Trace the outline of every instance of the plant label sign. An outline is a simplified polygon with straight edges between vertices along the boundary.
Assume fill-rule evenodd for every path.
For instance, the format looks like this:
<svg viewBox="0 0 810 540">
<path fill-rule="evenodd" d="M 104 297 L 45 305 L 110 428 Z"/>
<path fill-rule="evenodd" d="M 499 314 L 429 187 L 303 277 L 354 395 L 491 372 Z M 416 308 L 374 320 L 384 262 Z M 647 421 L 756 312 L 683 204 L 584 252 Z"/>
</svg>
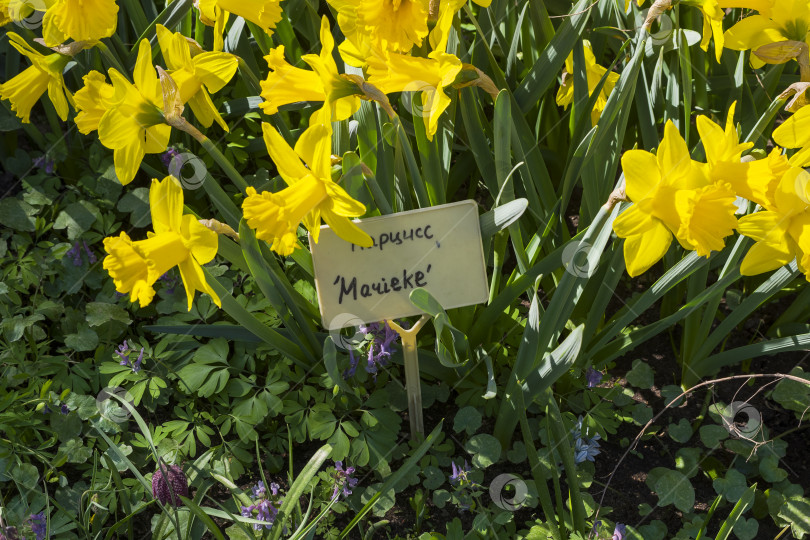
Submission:
<svg viewBox="0 0 810 540">
<path fill-rule="evenodd" d="M 477 204 L 469 200 L 434 207 L 359 220 L 354 222 L 373 239 L 373 247 L 362 248 L 339 238 L 328 226 L 321 226 L 318 243 L 310 241 L 318 299 L 324 327 L 330 330 L 423 313 L 410 302 L 409 295 L 416 288 L 424 288 L 446 309 L 482 303 L 488 299 L 488 283 L 484 260 Z"/>
</svg>

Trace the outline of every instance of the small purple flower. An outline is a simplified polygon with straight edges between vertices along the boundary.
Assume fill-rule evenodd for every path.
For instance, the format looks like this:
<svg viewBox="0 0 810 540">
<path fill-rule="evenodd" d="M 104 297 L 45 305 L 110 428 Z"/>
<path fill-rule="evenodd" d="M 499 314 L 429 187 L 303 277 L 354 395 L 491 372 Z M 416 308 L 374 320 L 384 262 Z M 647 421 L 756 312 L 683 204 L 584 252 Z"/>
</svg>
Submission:
<svg viewBox="0 0 810 540">
<path fill-rule="evenodd" d="M 82 265 L 81 250 L 81 244 L 77 241 L 70 250 L 67 251 L 66 254 L 72 261 L 73 265 L 78 267 Z"/>
<path fill-rule="evenodd" d="M 373 375 L 375 380 L 378 370 L 378 366 L 386 366 L 393 351 L 393 346 L 400 335 L 385 322 L 381 323 L 373 323 L 368 326 L 360 326 L 360 331 L 367 335 L 372 335 L 371 344 L 368 351 L 368 359 L 366 369 L 368 373 Z"/>
<path fill-rule="evenodd" d="M 171 276 L 169 272 L 165 272 L 159 279 L 159 280 L 164 282 L 167 289 L 166 289 L 168 294 L 173 294 L 175 287 L 177 283 L 177 279 L 175 277 Z"/>
<path fill-rule="evenodd" d="M 137 373 L 141 368 L 141 364 L 143 359 L 144 349 L 145 348 L 141 348 L 138 358 L 132 366 L 132 371 L 133 373 Z"/>
<path fill-rule="evenodd" d="M 95 255 L 90 249 L 87 244 L 86 241 L 82 240 L 82 245 L 83 243 L 84 250 L 87 255 L 89 264 L 94 264 L 98 261 Z"/>
<path fill-rule="evenodd" d="M 617 523 L 613 533 L 612 540 L 624 540 L 626 535 L 626 524 Z"/>
<path fill-rule="evenodd" d="M 161 160 L 165 167 L 169 167 L 173 158 L 181 153 L 172 147 L 169 147 L 166 152 L 161 155 Z"/>
<path fill-rule="evenodd" d="M 270 484 L 270 491 L 272 496 L 278 496 L 280 488 L 278 484 L 274 482 Z"/>
<path fill-rule="evenodd" d="M 596 370 L 591 367 L 589 367 L 586 371 L 585 375 L 587 383 L 587 388 L 592 388 L 596 386 L 601 382 L 603 375 L 602 373 Z"/>
<path fill-rule="evenodd" d="M 127 354 L 129 350 L 129 346 L 126 340 L 115 350 L 115 354 L 119 356 L 121 359 L 120 365 L 128 365 L 129 361 Z"/>
<path fill-rule="evenodd" d="M 258 481 L 256 487 L 255 485 L 252 489 L 253 496 L 256 498 L 264 497 L 266 493 L 266 489 L 264 485 L 263 481 Z"/>
<path fill-rule="evenodd" d="M 125 341 L 113 352 L 121 358 L 119 364 L 123 366 L 131 366 L 133 374 L 140 371 L 143 359 L 144 349 L 142 346 L 138 357 L 134 363 L 131 362 L 130 357 L 134 350 L 130 351 L 128 343 Z"/>
<path fill-rule="evenodd" d="M 264 499 L 258 503 L 253 505 L 241 507 L 241 513 L 242 517 L 253 518 L 266 522 L 266 525 L 258 524 L 253 524 L 254 530 L 259 530 L 263 527 L 270 530 L 279 510 L 273 503 L 274 502 Z M 258 515 L 254 516 L 254 511 L 256 511 Z"/>
<path fill-rule="evenodd" d="M 168 465 L 161 462 L 152 477 L 152 495 L 163 504 L 170 504 L 177 506 L 182 504 L 179 495 L 188 497 L 188 483 L 182 468 L 177 465 Z"/>
<path fill-rule="evenodd" d="M 28 520 L 30 524 L 32 531 L 36 536 L 36 540 L 42 540 L 46 538 L 47 530 L 47 519 L 44 512 L 36 514 L 31 514 Z"/>
<path fill-rule="evenodd" d="M 461 486 L 466 485 L 469 481 L 467 475 L 471 470 L 469 465 L 465 459 L 463 468 L 456 465 L 454 461 L 451 464 L 453 473 L 450 477 L 451 484 L 457 484 Z"/>
<path fill-rule="evenodd" d="M 41 169 L 45 169 L 46 174 L 51 174 L 54 172 L 55 160 L 48 160 L 45 155 L 44 155 L 37 158 L 33 161 L 33 165 Z"/>
<path fill-rule="evenodd" d="M 341 494 L 344 498 L 352 494 L 351 488 L 354 488 L 358 483 L 358 479 L 351 477 L 355 472 L 355 467 L 346 467 L 344 470 L 342 461 L 335 461 L 335 483 L 332 495 L 332 499 L 336 499 Z"/>
<path fill-rule="evenodd" d="M 342 373 L 344 380 L 347 380 L 355 375 L 356 371 L 359 361 L 355 356 L 352 349 L 349 349 L 350 363 L 349 367 Z"/>
<path fill-rule="evenodd" d="M 278 508 L 269 500 L 265 499 L 257 504 L 258 515 L 255 518 L 266 522 L 265 529 L 271 529 L 273 523 L 278 513 Z M 259 524 L 254 524 L 254 530 L 260 530 L 262 526 Z"/>
<path fill-rule="evenodd" d="M 46 404 L 42 410 L 42 414 L 50 414 L 52 411 L 47 404 Z"/>
<path fill-rule="evenodd" d="M 70 411 L 70 410 L 67 405 L 63 404 L 61 406 L 60 412 L 64 415 L 69 415 Z"/>
</svg>

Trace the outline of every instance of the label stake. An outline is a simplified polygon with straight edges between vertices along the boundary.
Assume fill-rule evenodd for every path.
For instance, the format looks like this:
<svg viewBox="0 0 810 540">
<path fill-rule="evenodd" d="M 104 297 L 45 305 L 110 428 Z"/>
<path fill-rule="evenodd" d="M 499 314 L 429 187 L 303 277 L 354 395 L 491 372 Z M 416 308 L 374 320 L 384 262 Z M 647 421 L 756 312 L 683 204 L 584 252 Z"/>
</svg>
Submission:
<svg viewBox="0 0 810 540">
<path fill-rule="evenodd" d="M 430 318 L 427 314 L 422 316 L 411 329 L 406 330 L 394 322 L 389 320 L 387 324 L 400 335 L 402 343 L 405 370 L 406 390 L 408 401 L 410 426 L 412 439 L 417 440 L 424 439 L 425 433 L 423 421 L 422 407 L 421 384 L 417 344 L 417 335 L 419 331 Z"/>
</svg>

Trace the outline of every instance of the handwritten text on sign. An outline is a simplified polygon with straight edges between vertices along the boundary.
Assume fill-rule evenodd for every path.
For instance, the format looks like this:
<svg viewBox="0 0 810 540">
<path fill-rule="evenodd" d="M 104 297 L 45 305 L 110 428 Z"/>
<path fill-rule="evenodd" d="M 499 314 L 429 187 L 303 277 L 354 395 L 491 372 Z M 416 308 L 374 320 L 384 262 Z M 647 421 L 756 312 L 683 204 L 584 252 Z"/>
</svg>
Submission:
<svg viewBox="0 0 810 540">
<path fill-rule="evenodd" d="M 488 285 L 483 254 L 477 206 L 473 200 L 356 221 L 357 225 L 373 238 L 374 244 L 371 248 L 362 248 L 340 239 L 326 225 L 321 228 L 318 244 L 310 241 L 319 303 L 324 327 L 331 329 L 421 314 L 408 298 L 412 290 L 419 287 L 426 289 L 447 309 L 485 302 L 488 296 Z"/>
</svg>

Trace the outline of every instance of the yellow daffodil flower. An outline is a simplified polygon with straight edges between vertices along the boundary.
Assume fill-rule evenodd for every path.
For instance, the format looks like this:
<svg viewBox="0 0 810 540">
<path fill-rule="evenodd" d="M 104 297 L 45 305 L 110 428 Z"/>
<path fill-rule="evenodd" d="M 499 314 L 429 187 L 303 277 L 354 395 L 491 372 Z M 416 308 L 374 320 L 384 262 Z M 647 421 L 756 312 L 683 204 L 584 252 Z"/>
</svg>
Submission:
<svg viewBox="0 0 810 540">
<path fill-rule="evenodd" d="M 30 123 L 30 113 L 34 105 L 46 91 L 59 117 L 63 120 L 67 119 L 69 107 L 69 101 L 73 100 L 72 96 L 65 86 L 62 73 L 65 67 L 70 60 L 69 56 L 56 53 L 45 56 L 40 53 L 31 46 L 20 36 L 13 32 L 8 32 L 9 42 L 14 48 L 31 61 L 32 65 L 5 83 L 0 84 L 0 99 L 8 99 L 11 103 L 11 108 L 24 123 Z"/>
<path fill-rule="evenodd" d="M 111 98 L 109 87 L 99 75 L 89 74 L 90 78 L 85 78 L 85 87 L 78 105 L 81 111 L 78 116 L 82 132 L 88 132 L 98 128 L 99 139 L 104 146 L 113 150 L 116 175 L 121 183 L 125 185 L 132 181 L 146 153 L 161 153 L 167 148 L 171 129 L 165 122 L 162 110 L 163 104 L 162 89 L 151 61 L 151 47 L 147 39 L 140 41 L 134 72 L 134 85 L 115 69 L 109 70 L 113 90 Z"/>
<path fill-rule="evenodd" d="M 788 161 L 779 148 L 774 149 L 766 159 L 756 160 L 742 160 L 742 154 L 753 147 L 753 143 L 740 143 L 733 119 L 736 107 L 736 101 L 729 110 L 725 130 L 702 114 L 697 119 L 697 127 L 706 153 L 708 174 L 712 182 L 729 184 L 737 195 L 766 207 L 772 199 L 775 190 L 784 173 L 789 169 Z"/>
<path fill-rule="evenodd" d="M 48 8 L 42 21 L 45 44 L 50 47 L 63 43 L 69 38 L 75 41 L 84 41 L 93 42 L 112 35 L 115 31 L 118 18 L 118 6 L 114 0 L 56 0 L 54 4 Z"/>
<path fill-rule="evenodd" d="M 327 0 L 338 12 L 338 23 L 346 39 L 339 47 L 342 56 L 346 62 L 355 67 L 365 66 L 365 61 L 374 50 L 389 52 L 408 53 L 414 46 L 421 47 L 425 38 L 429 33 L 431 49 L 445 52 L 446 44 L 454 16 L 465 4 L 467 0 Z M 485 8 L 491 4 L 491 0 L 472 0 L 476 4 Z"/>
<path fill-rule="evenodd" d="M 310 117 L 310 125 L 344 120 L 357 111 L 360 105 L 360 98 L 348 94 L 357 86 L 339 74 L 332 54 L 334 42 L 327 17 L 322 17 L 320 32 L 321 51 L 319 55 L 309 54 L 302 56 L 302 60 L 312 67 L 312 71 L 294 67 L 285 61 L 283 45 L 271 50 L 265 58 L 271 70 L 266 80 L 261 82 L 261 96 L 264 101 L 260 106 L 266 114 L 275 114 L 280 106 L 301 101 L 323 101 L 324 105 L 321 110 Z"/>
<path fill-rule="evenodd" d="M 213 51 L 221 51 L 224 44 L 223 34 L 229 17 L 229 13 L 217 5 L 217 0 L 199 0 L 194 4 L 199 10 L 199 20 L 204 24 L 214 28 L 214 38 Z"/>
<path fill-rule="evenodd" d="M 742 217 L 739 221 L 738 228 L 739 232 L 757 241 L 747 253 L 741 265 L 741 274 L 751 276 L 774 270 L 790 262 L 795 258 L 800 269 L 807 275 L 810 268 L 810 174 L 801 168 L 793 167 L 784 174 L 776 189 L 773 204 L 768 206 L 766 210 Z"/>
<path fill-rule="evenodd" d="M 755 9 L 760 13 L 744 18 L 725 33 L 725 46 L 730 49 L 742 51 L 752 49 L 751 62 L 754 67 L 761 67 L 764 63 L 777 64 L 785 63 L 794 58 L 798 58 L 803 63 L 800 55 L 802 47 L 807 56 L 807 46 L 810 42 L 810 3 L 806 0 L 720 0 L 719 8 L 742 7 Z M 803 73 L 809 66 L 802 66 Z"/>
<path fill-rule="evenodd" d="M 269 243 L 273 251 L 286 256 L 292 254 L 298 243 L 297 234 L 298 225 L 302 221 L 311 234 L 313 241 L 317 242 L 322 218 L 340 238 L 364 247 L 370 247 L 373 240 L 348 218 L 361 216 L 366 210 L 363 204 L 355 200 L 341 187 L 331 179 L 331 127 L 327 124 L 318 124 L 309 128 L 301 135 L 293 150 L 273 127 L 263 123 L 264 139 L 270 156 L 288 187 L 276 193 L 266 192 L 258 193 L 252 186 L 247 189 L 247 196 L 242 205 L 247 225 L 257 230 L 257 237 Z"/>
<path fill-rule="evenodd" d="M 574 100 L 574 85 L 572 73 L 574 72 L 574 57 L 572 52 L 566 60 L 562 78 L 563 82 L 556 96 L 557 105 L 567 108 Z M 607 69 L 597 64 L 589 41 L 583 41 L 588 83 L 588 95 L 591 96 Z M 610 72 L 604 85 L 594 105 L 591 115 L 592 124 L 596 125 L 609 97 L 620 77 L 618 73 Z"/>
<path fill-rule="evenodd" d="M 810 165 L 810 106 L 805 106 L 800 109 L 775 130 L 772 136 L 775 142 L 780 145 L 787 148 L 799 148 L 800 150 L 793 155 L 790 160 L 791 165 L 805 167 Z"/>
<path fill-rule="evenodd" d="M 204 226 L 192 215 L 183 213 L 183 192 L 179 181 L 170 175 L 160 181 L 153 178 L 149 194 L 154 233 L 148 233 L 146 240 L 134 241 L 123 231 L 116 237 L 104 238 L 104 248 L 108 254 L 103 261 L 103 267 L 113 278 L 117 292 L 130 295 L 130 302 L 138 301 L 143 308 L 152 301 L 155 293 L 152 285 L 165 273 L 173 267 L 178 267 L 188 299 L 188 311 L 192 307 L 195 291 L 208 293 L 217 305 L 221 307 L 220 299 L 206 281 L 201 266 L 211 261 L 218 251 L 218 235 Z"/>
<path fill-rule="evenodd" d="M 625 239 L 624 252 L 628 274 L 634 277 L 644 272 L 664 256 L 670 245 L 673 234 L 685 249 L 694 250 L 703 257 L 724 247 L 724 238 L 732 234 L 736 225 L 735 212 L 735 195 L 728 184 L 714 183 L 707 177 L 705 167 L 692 161 L 685 142 L 672 122 L 667 122 L 663 139 L 656 155 L 640 150 L 630 150 L 623 155 L 622 164 L 625 176 L 627 197 L 635 204 L 617 218 L 612 226 L 618 236 Z"/>
<path fill-rule="evenodd" d="M 452 84 L 463 67 L 461 61 L 454 55 L 434 50 L 427 58 L 415 57 L 392 53 L 385 57 L 374 55 L 368 59 L 369 82 L 385 94 L 404 91 L 421 92 L 420 114 L 424 117 L 428 140 L 432 139 L 438 128 L 439 117 L 451 102 L 451 98 L 443 90 Z"/>
<path fill-rule="evenodd" d="M 267 34 L 271 34 L 276 25 L 282 19 L 282 9 L 280 4 L 281 0 L 217 0 L 216 4 L 220 8 L 226 11 L 242 17 L 246 20 L 255 24 L 265 31 Z"/>
<path fill-rule="evenodd" d="M 162 25 L 156 27 L 159 44 L 171 76 L 178 88 L 181 101 L 189 104 L 196 117 L 204 127 L 210 127 L 215 120 L 225 131 L 229 131 L 228 127 L 217 110 L 209 94 L 220 91 L 233 77 L 238 67 L 238 56 L 222 52 L 204 52 L 196 42 L 191 42 L 179 32 L 174 34 Z"/>
<path fill-rule="evenodd" d="M 341 55 L 346 62 L 356 67 L 362 67 L 373 50 L 389 52 L 407 53 L 415 46 L 421 46 L 428 33 L 429 0 L 327 0 L 338 12 L 338 23 L 346 39 L 339 47 Z M 460 0 L 452 0 L 456 3 Z"/>
</svg>

